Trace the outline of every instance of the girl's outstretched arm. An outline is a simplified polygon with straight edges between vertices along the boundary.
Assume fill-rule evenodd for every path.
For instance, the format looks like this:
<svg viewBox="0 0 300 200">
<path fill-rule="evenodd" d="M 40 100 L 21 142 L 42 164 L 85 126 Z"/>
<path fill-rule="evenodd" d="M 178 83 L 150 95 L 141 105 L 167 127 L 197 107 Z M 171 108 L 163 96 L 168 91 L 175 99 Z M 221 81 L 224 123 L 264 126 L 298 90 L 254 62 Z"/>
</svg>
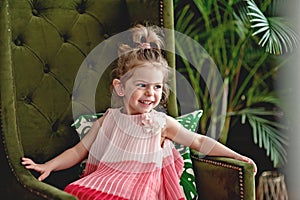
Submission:
<svg viewBox="0 0 300 200">
<path fill-rule="evenodd" d="M 101 126 L 104 119 L 104 117 L 102 117 L 95 122 L 86 136 L 77 144 L 73 147 L 69 149 L 68 149 L 56 157 L 43 164 L 38 164 L 36 163 L 32 160 L 28 158 L 22 158 L 21 164 L 25 166 L 26 169 L 29 169 L 34 170 L 40 173 L 39 179 L 37 180 L 42 181 L 49 176 L 49 174 L 53 171 L 57 171 L 69 168 L 73 166 L 81 161 L 87 157 L 90 148 Z"/>
<path fill-rule="evenodd" d="M 88 151 L 85 147 L 82 142 L 79 142 L 78 144 L 73 147 L 69 149 L 68 149 L 61 154 L 49 161 L 43 164 L 38 164 L 28 158 L 22 158 L 22 160 L 21 164 L 25 166 L 26 169 L 31 169 L 36 171 L 40 173 L 40 175 L 38 178 L 39 181 L 42 181 L 49 176 L 49 174 L 53 171 L 57 171 L 69 168 L 73 166 L 81 161 L 87 156 L 88 152 Z"/>
<path fill-rule="evenodd" d="M 181 125 L 178 121 L 171 117 L 167 117 L 167 122 L 166 129 L 163 134 L 163 137 L 165 137 L 169 138 L 175 142 L 183 145 L 188 146 L 206 155 L 213 156 L 222 156 L 232 158 L 246 162 L 247 162 L 254 165 L 254 170 L 255 174 L 257 171 L 257 167 L 253 160 L 234 151 L 224 145 L 213 139 L 209 137 L 199 134 L 197 134 L 186 129 Z"/>
</svg>

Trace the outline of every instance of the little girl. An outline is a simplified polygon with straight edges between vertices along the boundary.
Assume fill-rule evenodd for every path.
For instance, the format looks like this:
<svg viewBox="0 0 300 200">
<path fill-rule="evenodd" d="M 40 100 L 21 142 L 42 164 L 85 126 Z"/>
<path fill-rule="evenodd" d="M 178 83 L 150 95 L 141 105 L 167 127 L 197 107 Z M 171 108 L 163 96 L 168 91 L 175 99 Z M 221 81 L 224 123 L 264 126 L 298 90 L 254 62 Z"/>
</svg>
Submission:
<svg viewBox="0 0 300 200">
<path fill-rule="evenodd" d="M 169 68 L 161 53 L 163 42 L 155 28 L 138 25 L 131 29 L 133 46 L 125 44 L 120 45 L 118 65 L 115 71 L 115 78 L 112 83 L 113 87 L 113 98 L 115 103 L 115 97 L 123 103 L 121 107 L 108 109 L 103 117 L 99 118 L 93 125 L 88 134 L 76 145 L 44 164 L 37 164 L 28 158 L 22 158 L 22 164 L 28 169 L 32 169 L 40 173 L 38 180 L 42 181 L 53 171 L 62 170 L 73 166 L 88 157 L 86 168 L 83 176 L 78 180 L 66 186 L 65 191 L 76 196 L 80 199 L 173 199 L 184 199 L 184 195 L 181 189 L 179 182 L 183 167 L 183 161 L 181 156 L 175 149 L 172 141 L 189 147 L 208 155 L 230 157 L 253 164 L 256 172 L 256 166 L 252 160 L 233 151 L 214 140 L 208 137 L 188 131 L 173 118 L 161 112 L 154 110 L 161 102 L 166 100 L 168 93 L 168 88 L 167 84 Z"/>
</svg>

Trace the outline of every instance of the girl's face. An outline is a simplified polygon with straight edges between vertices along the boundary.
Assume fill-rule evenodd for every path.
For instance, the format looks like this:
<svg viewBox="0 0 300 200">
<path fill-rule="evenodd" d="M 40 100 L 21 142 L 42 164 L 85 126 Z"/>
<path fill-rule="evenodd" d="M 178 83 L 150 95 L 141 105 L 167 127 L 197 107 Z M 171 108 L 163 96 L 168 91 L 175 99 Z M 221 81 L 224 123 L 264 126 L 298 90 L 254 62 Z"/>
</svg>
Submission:
<svg viewBox="0 0 300 200">
<path fill-rule="evenodd" d="M 163 85 L 164 76 L 162 71 L 148 63 L 143 66 L 135 69 L 132 75 L 126 82 L 123 88 L 124 92 L 123 102 L 124 100 L 124 107 L 127 114 L 140 114 L 149 112 L 158 105 L 162 97 Z"/>
</svg>

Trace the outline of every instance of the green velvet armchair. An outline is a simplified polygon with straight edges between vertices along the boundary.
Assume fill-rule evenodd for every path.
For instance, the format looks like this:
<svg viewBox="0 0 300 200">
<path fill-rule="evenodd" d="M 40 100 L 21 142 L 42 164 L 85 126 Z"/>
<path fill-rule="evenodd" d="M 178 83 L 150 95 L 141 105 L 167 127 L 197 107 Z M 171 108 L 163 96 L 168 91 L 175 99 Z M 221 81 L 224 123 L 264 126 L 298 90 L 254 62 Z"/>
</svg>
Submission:
<svg viewBox="0 0 300 200">
<path fill-rule="evenodd" d="M 79 165 L 67 170 L 52 173 L 44 182 L 40 182 L 35 178 L 37 174 L 27 170 L 20 164 L 20 160 L 24 155 L 33 159 L 37 162 L 45 162 L 78 142 L 80 138 L 71 126 L 74 119 L 74 113 L 72 113 L 72 106 L 76 105 L 82 108 L 76 115 L 91 113 L 94 108 L 90 108 L 74 94 L 74 82 L 79 68 L 85 58 L 98 44 L 116 34 L 126 30 L 134 24 L 143 23 L 155 24 L 173 30 L 173 9 L 172 0 L 100 0 L 2 0 L 0 4 L 1 33 L 0 38 L 0 86 L 1 136 L 1 158 L 0 195 L 6 199 L 77 199 L 63 191 L 65 185 L 78 178 Z M 255 190 L 253 170 L 253 165 L 231 159 L 218 157 L 211 157 L 201 158 L 193 153 L 192 158 L 196 179 L 196 183 L 199 199 L 241 199 L 250 200 L 255 198 Z M 98 83 L 95 99 L 95 110 L 102 113 L 110 105 L 109 74 L 109 68 Z M 176 94 L 172 94 L 167 107 L 169 114 L 173 116 L 177 116 Z M 171 53 L 166 52 L 166 57 L 171 67 L 175 68 L 175 56 Z M 171 49 L 175 47 L 173 35 L 167 35 L 167 44 Z M 94 72 L 92 63 L 88 72 Z"/>
</svg>

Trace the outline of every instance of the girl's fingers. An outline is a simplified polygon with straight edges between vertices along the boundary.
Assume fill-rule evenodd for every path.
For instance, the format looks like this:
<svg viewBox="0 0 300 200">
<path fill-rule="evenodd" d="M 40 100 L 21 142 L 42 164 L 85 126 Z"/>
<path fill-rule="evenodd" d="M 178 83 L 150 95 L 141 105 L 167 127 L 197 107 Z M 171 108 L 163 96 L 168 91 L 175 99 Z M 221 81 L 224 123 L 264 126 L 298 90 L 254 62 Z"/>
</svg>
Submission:
<svg viewBox="0 0 300 200">
<path fill-rule="evenodd" d="M 257 171 L 257 167 L 254 161 L 251 159 L 245 156 L 242 156 L 242 160 L 253 165 L 254 167 L 254 175 L 256 175 Z"/>
<path fill-rule="evenodd" d="M 41 170 L 38 164 L 37 164 L 30 159 L 28 158 L 22 158 L 22 160 L 21 164 L 24 165 L 25 168 L 28 169 L 34 170 L 37 171 L 41 171 Z"/>
<path fill-rule="evenodd" d="M 45 179 L 49 176 L 49 173 L 42 173 L 40 177 L 38 179 L 39 181 L 43 181 Z"/>
<path fill-rule="evenodd" d="M 45 178 L 43 175 L 43 173 L 38 179 L 39 181 L 43 181 Z"/>
<path fill-rule="evenodd" d="M 26 165 L 31 165 L 35 164 L 31 159 L 27 158 L 22 158 L 22 160 L 21 164 Z"/>
<path fill-rule="evenodd" d="M 39 181 L 42 181 L 49 176 L 50 173 L 49 173 L 43 169 L 42 165 L 36 164 L 35 162 L 28 158 L 22 158 L 21 164 L 24 165 L 25 168 L 30 170 L 34 170 L 41 173 L 41 174 L 38 178 Z"/>
<path fill-rule="evenodd" d="M 36 166 L 34 165 L 25 165 L 25 168 L 28 169 L 32 169 L 37 171 Z"/>
<path fill-rule="evenodd" d="M 23 157 L 22 160 L 23 161 L 33 161 L 31 159 Z"/>
<path fill-rule="evenodd" d="M 254 167 L 254 175 L 256 175 L 257 171 L 257 167 L 255 163 L 252 159 L 249 159 L 249 163 L 253 165 Z"/>
</svg>

